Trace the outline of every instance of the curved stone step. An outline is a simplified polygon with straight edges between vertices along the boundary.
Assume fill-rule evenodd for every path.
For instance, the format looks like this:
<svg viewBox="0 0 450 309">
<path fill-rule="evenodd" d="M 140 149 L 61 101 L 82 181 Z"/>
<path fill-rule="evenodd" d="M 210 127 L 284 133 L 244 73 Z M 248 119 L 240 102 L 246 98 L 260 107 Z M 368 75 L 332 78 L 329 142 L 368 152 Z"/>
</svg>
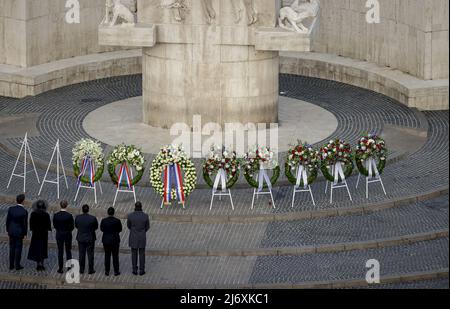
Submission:
<svg viewBox="0 0 450 309">
<path fill-rule="evenodd" d="M 357 249 L 390 246 L 404 243 L 408 243 L 448 236 L 448 218 L 449 214 L 448 194 L 438 198 L 376 212 L 368 213 L 362 215 L 356 214 L 331 218 L 327 217 L 304 220 L 300 221 L 244 223 L 184 223 L 152 221 L 147 241 L 148 255 L 199 256 L 234 256 L 303 254 L 313 252 L 323 252 L 346 251 Z M 123 219 L 124 230 L 121 234 L 123 252 L 129 252 L 127 247 L 129 232 L 125 227 L 127 222 Z M 0 226 L 4 224 L 8 205 L 0 205 Z M 101 237 L 102 233 L 97 231 L 97 242 L 98 250 L 102 251 Z M 50 234 L 51 246 L 55 247 L 54 232 Z M 3 235 L 0 239 L 7 241 L 7 236 Z"/>
<path fill-rule="evenodd" d="M 376 248 L 380 248 L 404 244 L 410 244 L 423 241 L 432 240 L 449 236 L 449 229 L 399 236 L 398 237 L 382 238 L 371 240 L 354 242 L 354 241 L 330 244 L 324 244 L 294 247 L 281 247 L 253 248 L 241 248 L 235 249 L 231 248 L 213 249 L 164 249 L 146 249 L 145 254 L 148 256 L 175 256 L 179 257 L 200 256 L 218 257 L 233 256 L 245 256 L 249 257 L 258 256 L 271 256 L 300 255 L 314 253 L 319 253 L 340 252 Z M 120 249 L 120 253 L 128 254 L 130 249 L 122 245 Z M 7 235 L 0 235 L 0 242 L 7 243 L 9 240 Z M 104 252 L 102 245 L 98 243 L 95 248 L 96 252 L 100 253 Z M 57 246 L 55 241 L 49 241 L 48 247 L 56 250 Z M 76 251 L 78 247 L 76 243 L 73 243 L 73 250 Z M 23 243 L 29 246 L 30 242 L 27 238 Z"/>
<path fill-rule="evenodd" d="M 393 276 L 389 278 L 385 278 L 383 282 L 392 282 L 388 283 L 375 285 L 368 285 L 364 282 L 347 282 L 335 283 L 330 287 L 335 288 L 360 289 L 386 289 L 390 290 L 397 289 L 448 289 L 449 285 L 448 272 L 444 270 L 430 273 L 425 272 L 398 277 Z M 4 290 L 13 289 L 17 290 L 18 289 L 52 289 L 56 288 L 75 289 L 86 289 L 89 287 L 63 285 L 51 284 L 35 283 L 34 278 L 17 276 L 13 278 L 9 278 L 9 281 L 1 280 L 0 278 L 0 289 Z M 120 288 L 113 285 L 105 288 Z M 325 287 L 317 285 L 310 288 L 316 288 Z M 326 286 L 330 284 L 324 283 Z"/>
<path fill-rule="evenodd" d="M 233 211 L 228 213 L 222 208 L 218 213 L 213 210 L 204 214 L 186 213 L 168 210 L 167 214 L 155 207 L 145 207 L 145 211 L 151 216 L 153 221 L 188 223 L 245 223 L 302 220 L 326 217 L 332 217 L 355 214 L 361 214 L 375 212 L 408 204 L 432 199 L 449 193 L 449 187 L 447 185 L 428 192 L 423 192 L 418 194 L 389 199 L 385 201 L 363 204 L 351 207 L 344 207 L 338 208 L 334 207 L 327 209 L 317 209 L 298 211 L 295 209 L 288 208 L 286 212 L 273 212 L 269 209 L 264 213 L 256 213 Z M 116 208 L 116 216 L 124 220 L 132 209 L 133 202 L 131 200 L 125 212 L 122 207 Z M 15 196 L 0 195 L 0 203 L 7 205 L 14 204 Z M 105 216 L 106 210 L 97 208 L 91 208 L 90 213 L 99 218 Z M 48 211 L 53 212 L 59 210 L 59 205 L 55 203 L 50 203 Z M 72 207 L 67 210 L 74 215 L 80 214 L 80 209 Z M 24 202 L 25 207 L 30 208 L 32 204 L 29 200 Z"/>
<path fill-rule="evenodd" d="M 371 259 L 377 259 L 380 263 L 381 284 L 417 281 L 448 277 L 448 237 L 413 244 L 348 252 L 307 254 L 299 256 L 230 257 L 179 257 L 155 256 L 147 259 L 147 275 L 137 277 L 130 274 L 130 254 L 121 254 L 121 267 L 122 275 L 118 277 L 105 277 L 103 273 L 103 254 L 96 254 L 95 260 L 97 273 L 93 275 L 83 275 L 79 287 L 98 288 L 188 288 L 200 287 L 207 288 L 337 288 L 367 286 L 365 275 L 367 271 L 366 262 Z M 7 270 L 6 244 L 0 244 L 0 281 L 9 281 L 48 284 L 55 286 L 65 286 L 64 276 L 56 273 L 56 255 L 54 250 L 50 250 L 49 258 L 46 262 L 48 270 L 40 273 L 34 270 L 35 264 L 28 261 L 24 262 L 25 269 L 19 272 Z"/>
</svg>

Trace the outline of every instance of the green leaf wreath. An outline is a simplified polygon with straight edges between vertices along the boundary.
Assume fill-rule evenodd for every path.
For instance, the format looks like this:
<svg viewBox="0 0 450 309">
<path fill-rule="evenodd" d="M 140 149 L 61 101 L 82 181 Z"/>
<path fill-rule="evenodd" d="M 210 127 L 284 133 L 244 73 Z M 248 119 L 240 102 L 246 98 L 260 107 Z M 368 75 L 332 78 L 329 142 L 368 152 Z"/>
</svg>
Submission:
<svg viewBox="0 0 450 309">
<path fill-rule="evenodd" d="M 279 165 L 275 157 L 275 153 L 266 147 L 255 147 L 247 153 L 246 153 L 243 159 L 244 172 L 244 176 L 247 182 L 250 186 L 254 188 L 258 188 L 259 184 L 255 177 L 259 172 L 261 167 L 267 170 L 272 170 L 273 173 L 270 179 L 272 186 L 276 184 L 281 172 Z M 267 184 L 265 183 L 263 188 L 267 190 Z"/>
<path fill-rule="evenodd" d="M 226 170 L 227 179 L 226 188 L 230 189 L 235 185 L 238 180 L 239 176 L 240 162 L 235 151 L 231 151 L 222 146 L 222 147 L 212 145 L 210 151 L 209 156 L 205 161 L 203 165 L 203 177 L 206 183 L 209 187 L 213 188 L 214 184 L 210 176 L 217 174 L 220 169 Z M 219 183 L 218 190 L 222 189 L 221 187 L 221 183 Z"/>
<path fill-rule="evenodd" d="M 288 151 L 285 166 L 285 174 L 288 180 L 291 184 L 296 185 L 297 183 L 297 177 L 293 174 L 301 164 L 307 169 L 308 173 L 308 184 L 311 185 L 317 179 L 319 166 L 319 152 L 310 145 L 299 141 L 296 146 L 293 147 Z M 301 179 L 300 186 L 304 187 L 303 179 Z"/>
<path fill-rule="evenodd" d="M 104 171 L 104 159 L 103 150 L 100 143 L 92 140 L 93 139 L 82 139 L 75 144 L 72 150 L 72 163 L 73 167 L 74 175 L 77 179 L 81 173 L 81 165 L 86 156 L 89 156 L 92 160 L 96 169 L 94 177 L 94 182 L 98 182 L 102 178 Z M 89 184 L 91 182 L 89 178 L 85 176 L 80 179 L 82 183 Z"/>
<path fill-rule="evenodd" d="M 368 133 L 363 135 L 360 139 L 358 143 L 356 152 L 355 157 L 357 167 L 360 173 L 366 177 L 370 175 L 364 163 L 371 158 L 376 159 L 378 172 L 382 174 L 385 168 L 387 159 L 388 151 L 385 141 L 377 135 Z"/>
<path fill-rule="evenodd" d="M 324 176 L 328 181 L 333 182 L 335 178 L 330 172 L 330 168 L 338 162 L 342 162 L 344 166 L 344 174 L 346 178 L 350 177 L 352 173 L 354 168 L 353 157 L 353 153 L 351 145 L 339 139 L 335 139 L 330 141 L 329 143 L 320 149 L 321 166 L 321 170 Z"/>
<path fill-rule="evenodd" d="M 112 152 L 108 158 L 108 171 L 111 179 L 113 183 L 117 185 L 119 180 L 116 171 L 117 166 L 122 164 L 122 163 L 126 162 L 128 166 L 134 168 L 137 173 L 131 180 L 131 186 L 136 185 L 141 179 L 144 173 L 145 169 L 144 167 L 145 163 L 145 159 L 143 155 L 141 150 L 132 145 L 129 146 L 124 144 L 122 144 L 115 147 Z M 123 182 L 122 181 L 121 186 L 127 186 L 127 183 Z"/>
</svg>

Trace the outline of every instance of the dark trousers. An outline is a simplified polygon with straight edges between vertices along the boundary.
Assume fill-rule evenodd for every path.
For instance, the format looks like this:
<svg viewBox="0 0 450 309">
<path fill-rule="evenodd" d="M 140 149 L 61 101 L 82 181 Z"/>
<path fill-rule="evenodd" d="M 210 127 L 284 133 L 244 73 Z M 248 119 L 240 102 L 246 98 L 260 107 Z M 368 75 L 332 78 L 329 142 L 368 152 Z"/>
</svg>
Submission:
<svg viewBox="0 0 450 309">
<path fill-rule="evenodd" d="M 104 244 L 105 258 L 105 272 L 110 272 L 111 264 L 111 258 L 112 256 L 114 272 L 117 273 L 119 272 L 119 250 L 120 244 L 112 245 L 110 245 Z"/>
<path fill-rule="evenodd" d="M 137 249 L 132 248 L 131 250 L 132 254 L 132 264 L 133 272 L 137 272 L 138 270 L 138 255 L 139 257 L 139 270 L 140 272 L 144 272 L 145 270 L 145 248 L 141 248 Z"/>
<path fill-rule="evenodd" d="M 95 243 L 93 242 L 78 242 L 79 249 L 79 253 L 80 271 L 81 272 L 83 273 L 85 269 L 86 259 L 86 255 L 87 253 L 88 260 L 89 272 L 95 271 L 94 270 L 94 253 Z"/>
<path fill-rule="evenodd" d="M 23 238 L 19 237 L 10 237 L 9 240 L 9 245 L 10 249 L 9 256 L 10 268 L 16 268 L 20 266 L 23 246 Z"/>
<path fill-rule="evenodd" d="M 68 235 L 68 236 L 61 237 L 56 239 L 58 251 L 58 265 L 60 270 L 62 270 L 64 266 L 64 250 L 66 254 L 66 260 L 71 260 L 72 258 L 72 235 Z"/>
</svg>

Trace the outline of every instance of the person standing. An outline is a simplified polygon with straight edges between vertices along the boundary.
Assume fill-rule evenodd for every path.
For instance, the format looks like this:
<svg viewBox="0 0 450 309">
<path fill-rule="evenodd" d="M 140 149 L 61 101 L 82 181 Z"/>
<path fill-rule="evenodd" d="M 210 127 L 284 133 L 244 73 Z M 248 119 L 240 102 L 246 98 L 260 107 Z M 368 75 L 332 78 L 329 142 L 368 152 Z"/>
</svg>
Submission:
<svg viewBox="0 0 450 309">
<path fill-rule="evenodd" d="M 120 275 L 119 266 L 119 258 L 120 238 L 120 234 L 122 231 L 122 224 L 120 220 L 114 217 L 115 211 L 114 207 L 110 207 L 107 212 L 109 217 L 102 219 L 100 226 L 100 230 L 103 232 L 102 241 L 104 247 L 105 255 L 105 275 L 109 276 L 110 273 L 111 257 L 112 256 L 114 272 L 115 277 Z"/>
<path fill-rule="evenodd" d="M 98 228 L 98 223 L 97 218 L 89 214 L 89 205 L 83 205 L 82 210 L 83 214 L 77 216 L 75 220 L 75 226 L 78 230 L 77 234 L 77 238 L 79 250 L 80 274 L 83 274 L 85 270 L 86 258 L 86 253 L 88 258 L 88 265 L 89 269 L 88 274 L 95 274 L 94 265 L 94 253 L 96 237 L 96 231 Z"/>
<path fill-rule="evenodd" d="M 28 211 L 24 208 L 23 204 L 25 200 L 25 194 L 21 194 L 16 197 L 16 201 L 17 205 L 9 208 L 8 211 L 6 221 L 6 227 L 7 233 L 9 237 L 9 269 L 11 270 L 15 269 L 18 270 L 22 270 L 23 266 L 21 265 L 21 261 L 23 245 L 23 241 L 27 234 L 28 230 Z"/>
<path fill-rule="evenodd" d="M 31 213 L 30 218 L 30 230 L 32 234 L 30 246 L 28 254 L 28 259 L 36 262 L 37 264 L 36 271 L 45 271 L 44 260 L 48 258 L 48 232 L 52 230 L 51 225 L 50 215 L 46 211 L 46 202 L 39 200 L 36 204 L 36 209 Z"/>
<path fill-rule="evenodd" d="M 66 260 L 72 260 L 72 233 L 74 229 L 74 219 L 72 215 L 67 211 L 68 203 L 67 201 L 61 201 L 60 206 L 60 211 L 53 215 L 53 225 L 56 232 L 56 239 L 58 251 L 58 268 L 57 272 L 61 274 L 63 273 L 64 261 L 64 250 L 66 254 Z"/>
<path fill-rule="evenodd" d="M 129 247 L 131 248 L 132 256 L 132 273 L 137 276 L 138 272 L 138 255 L 139 257 L 139 275 L 145 275 L 145 259 L 146 237 L 146 233 L 150 227 L 150 223 L 149 216 L 142 211 L 142 206 L 141 202 L 136 202 L 135 207 L 135 211 L 129 214 L 127 220 L 127 226 L 130 231 L 129 240 Z"/>
</svg>

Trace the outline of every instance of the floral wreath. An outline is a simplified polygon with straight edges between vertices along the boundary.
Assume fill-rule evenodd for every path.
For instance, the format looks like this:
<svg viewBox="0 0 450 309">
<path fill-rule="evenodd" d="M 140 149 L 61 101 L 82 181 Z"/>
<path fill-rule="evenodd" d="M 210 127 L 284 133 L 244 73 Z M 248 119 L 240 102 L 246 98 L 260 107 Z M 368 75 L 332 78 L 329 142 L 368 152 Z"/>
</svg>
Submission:
<svg viewBox="0 0 450 309">
<path fill-rule="evenodd" d="M 152 163 L 150 171 L 150 181 L 156 192 L 162 196 L 164 196 L 164 185 L 162 181 L 162 176 L 164 168 L 168 165 L 178 163 L 184 174 L 183 184 L 184 194 L 187 197 L 192 193 L 196 186 L 197 180 L 196 169 L 194 164 L 188 157 L 181 145 L 170 145 L 162 148 Z M 175 189 L 172 189 L 171 195 L 174 200 L 177 194 Z"/>
<path fill-rule="evenodd" d="M 361 174 L 365 176 L 369 176 L 369 172 L 364 164 L 364 162 L 371 158 L 375 159 L 377 162 L 377 168 L 380 175 L 385 169 L 387 158 L 388 150 L 385 143 L 384 139 L 383 139 L 375 134 L 368 133 L 363 135 L 358 142 L 357 149 L 355 153 L 356 164 L 358 169 Z"/>
<path fill-rule="evenodd" d="M 261 167 L 273 171 L 272 177 L 270 179 L 271 184 L 275 185 L 280 175 L 280 168 L 278 163 L 275 157 L 275 153 L 266 147 L 255 147 L 245 154 L 243 160 L 244 172 L 244 176 L 247 182 L 250 186 L 254 188 L 258 188 L 259 186 L 258 180 L 255 180 L 254 177 L 259 172 Z M 267 184 L 264 184 L 264 188 L 267 188 Z"/>
<path fill-rule="evenodd" d="M 325 178 L 329 181 L 333 182 L 336 178 L 330 174 L 329 167 L 334 165 L 338 162 L 342 162 L 344 166 L 344 174 L 347 179 L 352 173 L 354 166 L 353 159 L 353 155 L 351 145 L 339 139 L 335 139 L 330 141 L 329 143 L 320 149 L 320 157 L 322 162 L 321 167 L 322 172 Z"/>
<path fill-rule="evenodd" d="M 297 181 L 296 175 L 291 172 L 295 171 L 301 164 L 307 169 L 308 173 L 308 184 L 311 184 L 317 179 L 319 166 L 319 151 L 315 150 L 311 145 L 298 141 L 297 145 L 293 147 L 288 151 L 285 166 L 285 174 L 290 183 L 296 185 Z M 303 179 L 301 179 L 300 187 L 304 187 Z"/>
<path fill-rule="evenodd" d="M 75 144 L 72 153 L 72 163 L 75 177 L 78 178 L 82 172 L 81 169 L 80 164 L 88 155 L 92 160 L 96 169 L 94 177 L 94 182 L 98 181 L 102 178 L 104 170 L 104 159 L 103 150 L 100 143 L 92 140 L 93 139 L 82 139 Z M 85 176 L 80 178 L 80 181 L 87 184 L 91 182 L 89 178 Z"/>
<path fill-rule="evenodd" d="M 112 152 L 109 156 L 107 161 L 109 174 L 113 183 L 117 185 L 119 181 L 118 176 L 116 173 L 116 167 L 121 164 L 125 162 L 129 167 L 134 167 L 137 173 L 131 180 L 131 186 L 136 185 L 141 179 L 144 173 L 145 167 L 144 169 L 145 159 L 141 150 L 132 145 L 129 146 L 124 144 L 122 144 L 115 147 Z M 127 183 L 122 182 L 120 185 L 127 186 Z"/>
<path fill-rule="evenodd" d="M 212 178 L 211 180 L 211 175 L 216 174 L 221 169 L 225 170 L 227 177 L 226 189 L 232 188 L 238 180 L 239 176 L 240 162 L 235 151 L 228 150 L 223 146 L 221 147 L 212 145 L 208 157 L 205 161 L 203 165 L 203 177 L 207 185 L 212 188 L 214 186 Z M 220 189 L 221 185 L 220 183 L 218 189 Z"/>
</svg>

